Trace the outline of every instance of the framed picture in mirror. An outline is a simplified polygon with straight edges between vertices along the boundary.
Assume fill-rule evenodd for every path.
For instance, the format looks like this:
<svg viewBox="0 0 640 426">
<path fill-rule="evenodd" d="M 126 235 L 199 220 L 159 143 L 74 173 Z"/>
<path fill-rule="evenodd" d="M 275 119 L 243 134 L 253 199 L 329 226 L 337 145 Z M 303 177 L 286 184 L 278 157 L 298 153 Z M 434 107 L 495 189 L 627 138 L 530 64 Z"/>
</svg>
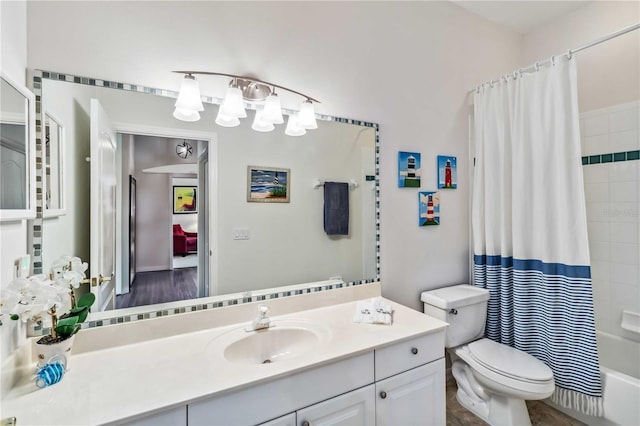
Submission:
<svg viewBox="0 0 640 426">
<path fill-rule="evenodd" d="M 44 125 L 44 140 L 43 155 L 44 169 L 43 173 L 44 177 L 43 181 L 44 191 L 44 209 L 43 213 L 44 217 L 51 217 L 60 216 L 66 214 L 65 199 L 65 175 L 64 171 L 65 149 L 65 130 L 61 120 L 53 113 L 43 108 Z"/>
<path fill-rule="evenodd" d="M 192 186 L 173 186 L 173 214 L 190 214 L 197 213 L 197 207 L 196 196 L 197 188 Z"/>
<path fill-rule="evenodd" d="M 247 202 L 267 202 L 286 203 L 290 202 L 290 169 L 268 167 L 248 166 L 247 175 L 248 182 L 247 185 Z"/>
</svg>

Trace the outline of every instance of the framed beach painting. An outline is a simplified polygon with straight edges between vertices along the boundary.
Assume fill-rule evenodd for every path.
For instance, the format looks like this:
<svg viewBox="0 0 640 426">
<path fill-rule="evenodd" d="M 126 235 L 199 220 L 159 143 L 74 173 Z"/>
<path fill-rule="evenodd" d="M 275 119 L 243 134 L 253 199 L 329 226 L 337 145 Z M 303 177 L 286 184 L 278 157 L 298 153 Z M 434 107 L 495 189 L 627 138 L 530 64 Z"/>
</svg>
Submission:
<svg viewBox="0 0 640 426">
<path fill-rule="evenodd" d="M 438 189 L 457 189 L 457 162 L 456 157 L 446 156 L 437 156 L 438 178 Z"/>
<path fill-rule="evenodd" d="M 398 188 L 420 188 L 421 168 L 421 154 L 419 153 L 398 151 Z"/>
<path fill-rule="evenodd" d="M 173 186 L 173 214 L 188 214 L 197 213 L 197 207 L 196 198 L 197 188 L 193 186 Z"/>
<path fill-rule="evenodd" d="M 440 225 L 440 211 L 439 192 L 435 191 L 436 192 L 419 192 L 419 226 Z"/>
<path fill-rule="evenodd" d="M 288 203 L 290 200 L 290 169 L 282 168 L 252 166 L 248 166 L 247 171 L 247 202 L 265 202 Z"/>
</svg>

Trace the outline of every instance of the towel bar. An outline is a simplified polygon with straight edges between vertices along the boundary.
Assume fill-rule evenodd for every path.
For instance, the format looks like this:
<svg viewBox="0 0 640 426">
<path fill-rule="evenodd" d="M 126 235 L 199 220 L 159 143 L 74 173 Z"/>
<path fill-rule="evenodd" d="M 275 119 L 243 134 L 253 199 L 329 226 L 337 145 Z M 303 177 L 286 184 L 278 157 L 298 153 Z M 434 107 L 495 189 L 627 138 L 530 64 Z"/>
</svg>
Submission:
<svg viewBox="0 0 640 426">
<path fill-rule="evenodd" d="M 312 187 L 313 189 L 317 189 L 320 187 L 324 186 L 324 180 L 321 180 L 316 178 L 312 180 Z M 350 179 L 348 183 L 349 185 L 349 189 L 353 190 L 357 188 L 359 185 L 354 179 Z"/>
</svg>

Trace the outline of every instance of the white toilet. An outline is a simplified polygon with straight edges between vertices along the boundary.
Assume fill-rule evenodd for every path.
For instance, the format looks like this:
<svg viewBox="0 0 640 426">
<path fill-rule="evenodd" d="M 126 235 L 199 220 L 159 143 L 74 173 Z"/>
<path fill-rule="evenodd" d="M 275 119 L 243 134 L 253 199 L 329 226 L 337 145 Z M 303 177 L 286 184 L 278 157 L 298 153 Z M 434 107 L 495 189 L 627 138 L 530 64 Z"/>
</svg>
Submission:
<svg viewBox="0 0 640 426">
<path fill-rule="evenodd" d="M 445 343 L 452 360 L 452 373 L 457 383 L 457 400 L 463 406 L 491 425 L 531 425 L 525 401 L 544 399 L 552 395 L 554 388 L 554 382 L 552 370 L 538 359 L 517 349 L 483 338 L 487 312 L 488 290 L 468 285 L 458 285 L 424 292 L 420 298 L 424 303 L 424 313 L 449 323 Z"/>
</svg>

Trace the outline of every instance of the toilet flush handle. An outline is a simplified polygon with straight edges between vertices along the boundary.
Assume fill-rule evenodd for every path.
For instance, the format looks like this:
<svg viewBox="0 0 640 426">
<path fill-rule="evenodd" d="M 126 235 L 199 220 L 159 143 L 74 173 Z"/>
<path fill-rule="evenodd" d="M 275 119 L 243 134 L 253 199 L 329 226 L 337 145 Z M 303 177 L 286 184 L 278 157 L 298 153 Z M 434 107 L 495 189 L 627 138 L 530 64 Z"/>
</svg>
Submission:
<svg viewBox="0 0 640 426">
<path fill-rule="evenodd" d="M 457 315 L 458 313 L 457 309 L 453 308 L 448 312 L 453 315 Z"/>
</svg>

